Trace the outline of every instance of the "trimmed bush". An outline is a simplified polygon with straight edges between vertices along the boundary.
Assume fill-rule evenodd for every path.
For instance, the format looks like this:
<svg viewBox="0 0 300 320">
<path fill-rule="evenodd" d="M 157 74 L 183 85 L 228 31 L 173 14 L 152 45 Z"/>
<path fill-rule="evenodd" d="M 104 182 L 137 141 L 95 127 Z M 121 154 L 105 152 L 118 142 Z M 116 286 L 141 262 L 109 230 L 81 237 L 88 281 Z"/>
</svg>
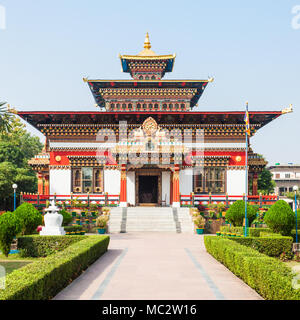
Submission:
<svg viewBox="0 0 300 320">
<path fill-rule="evenodd" d="M 286 235 L 290 235 L 293 228 L 295 228 L 295 214 L 289 205 L 283 200 L 279 200 L 274 204 L 270 208 L 265 215 L 264 220 L 270 229 L 275 233 L 280 233 L 285 236 Z"/>
<path fill-rule="evenodd" d="M 51 299 L 74 279 L 79 276 L 81 272 L 98 259 L 101 255 L 107 251 L 109 240 L 109 236 L 87 236 L 84 240 L 76 242 L 68 247 L 64 250 L 55 254 L 27 265 L 7 275 L 6 280 L 6 289 L 0 291 L 0 300 L 42 300 Z"/>
<path fill-rule="evenodd" d="M 13 239 L 21 230 L 21 226 L 20 221 L 15 214 L 10 212 L 6 212 L 0 216 L 0 248 L 4 255 L 8 256 Z"/>
<path fill-rule="evenodd" d="M 81 225 L 74 225 L 70 226 L 65 226 L 64 228 L 65 232 L 79 232 L 84 230 L 83 226 Z"/>
<path fill-rule="evenodd" d="M 20 221 L 22 227 L 21 232 L 24 235 L 28 235 L 33 233 L 39 225 L 42 225 L 43 221 L 42 215 L 39 212 L 32 204 L 26 202 L 22 204 L 13 212 Z"/>
<path fill-rule="evenodd" d="M 73 218 L 72 216 L 67 210 L 63 209 L 59 211 L 59 215 L 60 213 L 63 217 L 63 219 L 62 226 L 66 226 L 70 223 L 72 222 Z"/>
<path fill-rule="evenodd" d="M 233 226 L 243 226 L 243 221 L 245 217 L 245 201 L 241 200 L 237 200 L 239 201 L 234 202 L 227 211 L 226 214 L 226 220 L 233 224 Z M 256 217 L 257 209 L 257 207 L 252 206 L 248 204 L 247 205 L 247 212 L 248 226 L 250 226 Z"/>
<path fill-rule="evenodd" d="M 271 257 L 279 257 L 283 253 L 287 254 L 291 254 L 293 241 L 293 237 L 288 237 L 278 236 L 277 233 L 275 237 L 254 237 L 234 238 L 230 238 L 230 239 L 248 247 L 250 247 L 258 251 Z"/>
<path fill-rule="evenodd" d="M 234 241 L 225 238 L 209 236 L 205 236 L 204 241 L 206 249 L 210 254 L 223 264 L 246 283 L 260 294 L 264 299 L 271 300 L 300 300 L 300 290 L 293 289 L 292 285 L 293 275 L 290 268 L 278 259 L 267 256 L 253 249 L 240 244 Z"/>
<path fill-rule="evenodd" d="M 272 231 L 268 228 L 255 228 L 249 227 L 248 229 L 250 238 L 251 237 L 260 237 L 260 234 L 263 232 L 270 232 Z M 236 233 L 243 235 L 244 234 L 243 227 L 237 227 L 221 226 L 221 232 Z"/>
<path fill-rule="evenodd" d="M 79 236 L 74 236 L 70 237 L 62 236 L 45 236 L 34 235 L 28 236 L 18 237 L 18 248 L 22 257 L 45 257 L 49 255 L 65 249 L 70 245 L 78 241 L 82 240 L 87 237 Z"/>
</svg>

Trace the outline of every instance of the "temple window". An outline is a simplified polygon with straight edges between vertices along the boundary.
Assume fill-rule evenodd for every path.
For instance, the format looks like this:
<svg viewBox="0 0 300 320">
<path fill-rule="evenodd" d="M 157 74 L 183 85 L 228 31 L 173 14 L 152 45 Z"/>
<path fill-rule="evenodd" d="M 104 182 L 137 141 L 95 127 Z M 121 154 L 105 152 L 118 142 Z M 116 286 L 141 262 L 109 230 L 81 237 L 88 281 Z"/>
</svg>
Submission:
<svg viewBox="0 0 300 320">
<path fill-rule="evenodd" d="M 147 76 L 146 75 L 145 80 L 149 80 L 149 76 Z"/>
<path fill-rule="evenodd" d="M 151 80 L 155 80 L 155 76 L 153 75 L 151 78 Z"/>
<path fill-rule="evenodd" d="M 139 80 L 143 80 L 143 76 L 141 76 L 143 75 L 139 76 Z"/>
<path fill-rule="evenodd" d="M 76 193 L 97 193 L 102 192 L 102 169 L 90 167 L 81 167 L 83 168 L 79 168 L 73 169 L 72 173 L 73 179 L 73 184 L 72 191 Z"/>
<path fill-rule="evenodd" d="M 169 110 L 171 111 L 173 108 L 173 104 L 169 104 Z"/>
<path fill-rule="evenodd" d="M 121 104 L 117 103 L 116 108 L 118 111 L 120 109 L 120 105 Z"/>
<path fill-rule="evenodd" d="M 178 110 L 179 108 L 179 104 L 177 102 L 175 105 L 175 110 Z"/>
<path fill-rule="evenodd" d="M 149 104 L 149 110 L 152 110 L 153 106 L 152 104 Z"/>
<path fill-rule="evenodd" d="M 128 105 L 128 109 L 131 110 L 132 108 L 132 104 L 130 102 Z"/>
<path fill-rule="evenodd" d="M 140 110 L 141 108 L 141 104 L 139 102 L 137 105 L 137 110 Z"/>
<path fill-rule="evenodd" d="M 155 104 L 154 107 L 155 110 L 158 110 L 159 107 L 158 104 Z"/>
<path fill-rule="evenodd" d="M 163 104 L 163 110 L 166 110 L 167 108 L 167 104 Z"/>
<path fill-rule="evenodd" d="M 181 104 L 181 109 L 184 110 L 185 108 L 185 104 Z"/>
<path fill-rule="evenodd" d="M 113 110 L 115 106 L 113 102 L 111 105 L 111 110 Z"/>
<path fill-rule="evenodd" d="M 126 108 L 126 104 L 124 102 L 122 105 L 122 109 L 125 110 Z"/>
<path fill-rule="evenodd" d="M 147 110 L 147 104 L 144 103 L 143 105 L 143 109 L 146 110 Z"/>
<path fill-rule="evenodd" d="M 209 193 L 216 194 L 225 193 L 225 177 L 226 169 L 221 167 L 208 167 L 203 169 L 204 172 L 199 173 L 195 168 L 194 177 L 194 189 L 195 193 L 203 193 L 207 194 Z"/>
</svg>

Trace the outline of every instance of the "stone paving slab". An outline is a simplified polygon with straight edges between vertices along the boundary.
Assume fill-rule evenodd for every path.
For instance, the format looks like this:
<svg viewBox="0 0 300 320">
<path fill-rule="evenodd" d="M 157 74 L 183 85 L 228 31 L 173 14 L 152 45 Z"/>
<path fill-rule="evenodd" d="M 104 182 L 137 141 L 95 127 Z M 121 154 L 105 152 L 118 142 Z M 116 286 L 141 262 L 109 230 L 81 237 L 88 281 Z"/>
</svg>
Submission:
<svg viewBox="0 0 300 320">
<path fill-rule="evenodd" d="M 105 300 L 155 300 L 159 299 L 176 300 L 256 300 L 262 299 L 257 293 L 206 252 L 202 236 L 191 234 L 147 233 L 127 233 L 123 234 L 112 234 L 108 252 L 107 252 L 66 288 L 59 293 L 54 299 L 61 300 L 67 299 L 72 300 L 86 299 Z"/>
</svg>

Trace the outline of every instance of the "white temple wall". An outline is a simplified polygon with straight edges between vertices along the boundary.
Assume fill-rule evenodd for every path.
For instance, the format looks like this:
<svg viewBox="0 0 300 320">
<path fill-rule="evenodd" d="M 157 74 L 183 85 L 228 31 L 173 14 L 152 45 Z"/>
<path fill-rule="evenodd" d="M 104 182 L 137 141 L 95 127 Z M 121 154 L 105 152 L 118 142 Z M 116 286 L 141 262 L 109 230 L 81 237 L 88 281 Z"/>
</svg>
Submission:
<svg viewBox="0 0 300 320">
<path fill-rule="evenodd" d="M 166 198 L 166 205 L 170 205 L 170 174 L 172 174 L 168 171 L 162 171 L 162 195 L 161 195 L 163 202 Z"/>
<path fill-rule="evenodd" d="M 49 173 L 50 193 L 50 194 L 54 194 L 55 193 L 58 195 L 69 195 L 71 192 L 71 170 L 69 169 L 50 169 Z"/>
<path fill-rule="evenodd" d="M 120 194 L 120 171 L 118 170 L 110 169 L 106 169 L 108 170 L 104 170 L 104 192 L 106 192 L 111 195 L 116 195 Z"/>
<path fill-rule="evenodd" d="M 243 195 L 245 192 L 245 187 L 246 171 L 244 170 L 227 170 L 227 191 L 228 195 Z"/>
<path fill-rule="evenodd" d="M 186 195 L 190 194 L 193 190 L 193 169 L 191 168 L 187 168 L 179 171 L 179 189 L 181 194 Z"/>
<path fill-rule="evenodd" d="M 127 173 L 127 202 L 132 205 L 135 205 L 135 173 L 134 171 L 130 171 L 128 172 Z"/>
</svg>

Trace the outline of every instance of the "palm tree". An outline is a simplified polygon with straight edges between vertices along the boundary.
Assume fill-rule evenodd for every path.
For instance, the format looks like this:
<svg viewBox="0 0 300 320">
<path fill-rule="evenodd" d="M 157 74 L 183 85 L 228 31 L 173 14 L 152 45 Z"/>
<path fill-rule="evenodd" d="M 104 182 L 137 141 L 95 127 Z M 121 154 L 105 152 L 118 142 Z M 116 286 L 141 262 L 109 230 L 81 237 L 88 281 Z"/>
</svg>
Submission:
<svg viewBox="0 0 300 320">
<path fill-rule="evenodd" d="M 12 113 L 9 109 L 5 107 L 6 103 L 7 102 L 0 102 L 0 133 L 6 133 L 10 131 L 11 127 Z"/>
</svg>

